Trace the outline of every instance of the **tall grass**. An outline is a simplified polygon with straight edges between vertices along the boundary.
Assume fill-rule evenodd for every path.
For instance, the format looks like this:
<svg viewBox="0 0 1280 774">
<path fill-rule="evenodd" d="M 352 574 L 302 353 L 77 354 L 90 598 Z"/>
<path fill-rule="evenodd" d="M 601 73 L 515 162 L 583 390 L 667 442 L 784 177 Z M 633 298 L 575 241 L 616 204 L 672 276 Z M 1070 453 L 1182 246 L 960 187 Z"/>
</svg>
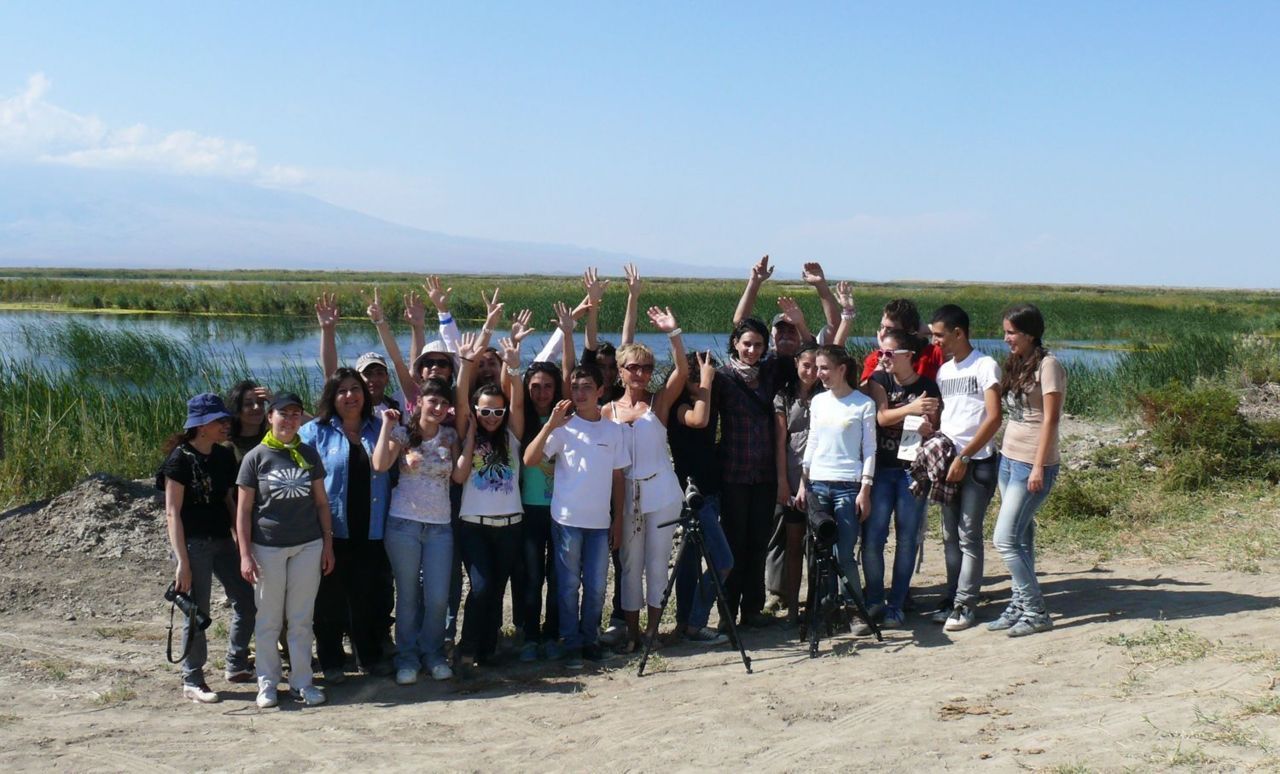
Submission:
<svg viewBox="0 0 1280 774">
<path fill-rule="evenodd" d="M 857 330 L 868 334 L 875 326 L 880 308 L 893 297 L 914 298 L 925 316 L 943 303 L 958 303 L 970 313 L 975 338 L 1000 337 L 1000 311 L 1013 302 L 1032 301 L 1043 309 L 1053 340 L 1131 340 L 1145 343 L 1170 341 L 1187 331 L 1228 333 L 1280 331 L 1280 305 L 1276 294 L 1262 291 L 1158 290 L 1127 288 L 908 283 L 858 283 L 855 294 L 862 316 Z M 362 317 L 370 290 L 379 285 L 387 313 L 395 319 L 402 313 L 401 295 L 420 288 L 424 276 L 411 274 L 312 272 L 214 272 L 64 271 L 55 276 L 11 269 L 12 278 L 0 280 L 0 301 L 21 304 L 47 303 L 75 309 L 103 309 L 311 317 L 315 298 L 322 292 L 335 292 L 345 317 Z M 465 322 L 480 322 L 485 311 L 479 293 L 499 284 L 508 309 L 531 307 L 540 320 L 550 316 L 552 302 L 580 300 L 583 290 L 577 277 L 489 276 L 452 276 L 445 281 L 455 289 L 453 311 Z M 645 281 L 643 303 L 672 307 L 686 330 L 700 332 L 727 331 L 744 281 L 654 278 Z M 767 319 L 775 311 L 773 300 L 780 295 L 796 295 L 811 323 L 820 320 L 820 307 L 812 291 L 799 282 L 770 282 L 762 292 L 756 314 Z M 602 330 L 620 330 L 625 294 L 617 280 L 602 309 Z"/>
<path fill-rule="evenodd" d="M 49 357 L 20 359 L 0 358 L 0 417 L 4 430 L 5 459 L 0 460 L 0 508 L 57 494 L 92 472 L 106 472 L 132 478 L 149 476 L 158 467 L 163 440 L 181 429 L 186 413 L 185 404 L 190 395 L 207 390 L 224 394 L 240 379 L 253 378 L 276 389 L 295 390 L 309 403 L 319 380 L 318 368 L 286 361 L 268 373 L 253 374 L 239 354 L 225 355 L 181 346 L 165 338 L 71 324 L 25 335 Z"/>
</svg>

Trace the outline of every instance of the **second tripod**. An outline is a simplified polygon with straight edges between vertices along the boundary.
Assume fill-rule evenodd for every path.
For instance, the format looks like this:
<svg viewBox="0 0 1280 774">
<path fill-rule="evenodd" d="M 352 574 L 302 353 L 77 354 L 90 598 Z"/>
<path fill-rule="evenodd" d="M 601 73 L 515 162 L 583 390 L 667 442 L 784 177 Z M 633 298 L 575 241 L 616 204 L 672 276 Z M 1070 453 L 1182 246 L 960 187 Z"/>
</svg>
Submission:
<svg viewBox="0 0 1280 774">
<path fill-rule="evenodd" d="M 699 515 L 704 499 L 691 476 L 686 487 L 683 508 L 679 519 L 657 526 L 664 527 L 679 523 L 682 531 L 679 547 L 675 554 L 675 560 L 662 596 L 658 616 L 660 620 L 664 614 L 686 553 L 692 547 L 699 552 L 713 581 L 719 611 L 722 621 L 726 622 L 731 640 L 737 647 L 747 672 L 752 673 L 751 659 L 746 653 L 727 602 L 720 573 L 705 542 Z M 653 648 L 654 634 L 648 634 L 645 638 L 644 649 L 639 663 L 638 676 L 642 676 Z"/>
</svg>

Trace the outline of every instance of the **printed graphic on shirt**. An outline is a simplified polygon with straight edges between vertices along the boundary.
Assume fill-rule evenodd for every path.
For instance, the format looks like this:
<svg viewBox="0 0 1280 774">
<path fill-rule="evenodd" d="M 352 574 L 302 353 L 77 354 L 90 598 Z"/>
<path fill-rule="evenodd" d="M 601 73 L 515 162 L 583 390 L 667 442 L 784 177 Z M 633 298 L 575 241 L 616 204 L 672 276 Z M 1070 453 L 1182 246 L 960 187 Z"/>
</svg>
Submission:
<svg viewBox="0 0 1280 774">
<path fill-rule="evenodd" d="M 977 395 L 981 392 L 977 376 L 965 376 L 938 380 L 939 389 L 944 400 L 957 396 L 968 395 Z"/>
<path fill-rule="evenodd" d="M 1027 394 L 1021 391 L 1013 391 L 1003 396 L 1002 404 L 1005 417 L 1014 422 L 1024 422 L 1026 412 L 1028 408 Z"/>
<path fill-rule="evenodd" d="M 487 441 L 477 445 L 473 457 L 472 483 L 477 489 L 503 493 L 513 492 L 514 482 L 514 471 L 506 459 L 500 458 L 494 450 L 491 443 Z"/>
<path fill-rule="evenodd" d="M 273 498 L 288 499 L 294 499 L 310 496 L 311 488 L 311 482 L 308 472 L 298 468 L 291 468 L 271 471 L 265 474 L 264 478 L 268 491 Z"/>
</svg>

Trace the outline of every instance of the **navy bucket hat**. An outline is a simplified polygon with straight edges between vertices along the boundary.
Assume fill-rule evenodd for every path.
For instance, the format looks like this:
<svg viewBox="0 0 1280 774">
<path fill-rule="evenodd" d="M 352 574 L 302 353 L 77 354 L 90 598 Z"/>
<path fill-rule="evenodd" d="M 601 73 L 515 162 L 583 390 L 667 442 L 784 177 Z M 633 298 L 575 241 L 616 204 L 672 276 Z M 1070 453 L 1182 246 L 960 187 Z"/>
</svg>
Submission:
<svg viewBox="0 0 1280 774">
<path fill-rule="evenodd" d="M 191 398 L 187 403 L 188 413 L 184 427 L 184 431 L 197 427 L 222 419 L 231 417 L 221 397 L 213 393 L 202 393 Z"/>
</svg>

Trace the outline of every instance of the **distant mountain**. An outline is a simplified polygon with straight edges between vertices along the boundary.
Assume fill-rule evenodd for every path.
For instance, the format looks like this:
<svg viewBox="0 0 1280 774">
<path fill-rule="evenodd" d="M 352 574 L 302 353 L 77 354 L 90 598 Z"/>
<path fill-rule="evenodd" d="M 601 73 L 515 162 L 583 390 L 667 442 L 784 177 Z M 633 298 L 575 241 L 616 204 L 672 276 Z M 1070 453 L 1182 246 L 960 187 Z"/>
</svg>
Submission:
<svg viewBox="0 0 1280 774">
<path fill-rule="evenodd" d="M 596 265 L 611 274 L 619 274 L 623 263 L 636 260 L 650 276 L 722 276 L 724 269 L 694 266 L 566 245 L 511 242 L 453 236 L 394 224 L 298 193 L 220 179 L 45 165 L 0 165 L 0 266 L 118 267 L 123 268 L 297 268 L 466 273 L 578 273 L 587 265 Z"/>
</svg>

